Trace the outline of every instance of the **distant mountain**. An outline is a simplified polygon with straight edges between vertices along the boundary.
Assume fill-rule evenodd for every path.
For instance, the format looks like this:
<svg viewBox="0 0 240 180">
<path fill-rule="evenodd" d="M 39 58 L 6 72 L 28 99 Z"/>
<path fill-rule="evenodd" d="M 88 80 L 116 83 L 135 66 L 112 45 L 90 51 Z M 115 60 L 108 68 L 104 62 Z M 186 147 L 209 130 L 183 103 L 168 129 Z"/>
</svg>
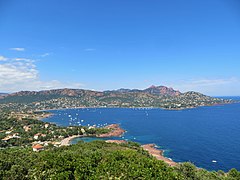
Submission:
<svg viewBox="0 0 240 180">
<path fill-rule="evenodd" d="M 174 88 L 169 88 L 165 86 L 155 86 L 153 85 L 148 88 L 143 90 L 135 89 L 126 89 L 122 88 L 117 90 L 109 91 L 104 91 L 106 92 L 110 92 L 127 93 L 138 93 L 143 92 L 141 93 L 146 93 L 154 95 L 163 96 L 177 96 L 181 94 L 181 92 L 177 90 L 172 89 Z"/>
<path fill-rule="evenodd" d="M 156 95 L 171 96 L 178 96 L 182 93 L 180 91 L 176 90 L 172 89 L 174 88 L 170 88 L 163 86 L 154 86 L 154 85 L 144 90 L 143 91 L 150 94 Z"/>
<path fill-rule="evenodd" d="M 3 96 L 0 100 L 0 109 L 30 110 L 35 110 L 65 108 L 88 107 L 157 107 L 171 109 L 176 109 L 189 108 L 201 106 L 206 106 L 210 105 L 219 104 L 231 103 L 233 101 L 210 97 L 196 92 L 191 92 L 182 93 L 177 90 L 163 86 L 152 86 L 143 90 L 135 89 L 121 89 L 109 91 L 102 91 L 104 92 L 79 89 L 61 89 L 38 91 L 22 91 L 10 94 Z"/>
<path fill-rule="evenodd" d="M 63 89 L 46 90 L 40 91 L 22 91 L 10 94 L 9 94 L 3 98 L 0 102 L 5 103 L 31 103 L 33 102 L 44 101 L 58 98 L 69 97 L 74 97 L 79 98 L 87 96 L 90 97 L 92 96 L 97 97 L 103 95 L 103 92 L 91 91 L 92 90 L 74 89 L 68 89 L 67 88 Z"/>
</svg>

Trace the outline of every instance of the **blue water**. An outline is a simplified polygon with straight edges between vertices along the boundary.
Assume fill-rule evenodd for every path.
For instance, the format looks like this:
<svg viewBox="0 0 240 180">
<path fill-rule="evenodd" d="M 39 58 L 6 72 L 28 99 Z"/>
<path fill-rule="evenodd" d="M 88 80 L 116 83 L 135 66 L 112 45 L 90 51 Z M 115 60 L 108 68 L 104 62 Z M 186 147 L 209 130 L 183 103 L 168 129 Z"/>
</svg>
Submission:
<svg viewBox="0 0 240 180">
<path fill-rule="evenodd" d="M 240 104 L 230 104 L 208 107 L 201 107 L 193 109 L 180 110 L 178 111 L 174 110 L 172 111 L 160 109 L 138 109 L 116 108 L 96 108 L 76 109 L 56 110 L 50 111 L 55 114 L 51 117 L 44 120 L 44 121 L 53 122 L 59 125 L 65 126 L 74 125 L 93 125 L 102 126 L 107 124 L 118 123 L 127 131 L 121 138 L 138 142 L 142 144 L 150 143 L 154 143 L 161 147 L 161 149 L 165 150 L 165 155 L 177 162 L 182 162 L 189 161 L 200 167 L 210 170 L 217 170 L 221 169 L 227 171 L 232 168 L 240 169 Z M 89 141 L 92 139 L 86 138 L 85 141 Z M 215 163 L 211 162 L 214 160 L 218 162 Z M 74 144 L 78 139 L 73 142 Z"/>
</svg>

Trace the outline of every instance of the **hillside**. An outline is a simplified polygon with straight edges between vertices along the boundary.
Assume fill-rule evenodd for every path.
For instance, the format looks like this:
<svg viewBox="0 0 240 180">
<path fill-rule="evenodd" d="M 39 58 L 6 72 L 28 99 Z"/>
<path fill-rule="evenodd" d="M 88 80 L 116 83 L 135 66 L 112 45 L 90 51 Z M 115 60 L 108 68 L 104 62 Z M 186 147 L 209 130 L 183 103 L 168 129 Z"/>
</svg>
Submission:
<svg viewBox="0 0 240 180">
<path fill-rule="evenodd" d="M 207 106 L 217 104 L 221 104 L 230 103 L 230 100 L 225 100 L 217 98 L 210 97 L 196 92 L 190 92 L 182 93 L 179 91 L 163 86 L 152 86 L 148 88 L 143 90 L 133 89 L 122 89 L 110 91 L 103 91 L 103 92 L 79 89 L 62 89 L 39 91 L 22 91 L 11 94 L 5 96 L 0 99 L 0 108 L 3 109 L 28 110 L 33 109 L 37 110 L 59 108 L 93 107 L 156 107 L 170 109 L 176 109 L 189 108 L 201 106 Z"/>
<path fill-rule="evenodd" d="M 0 157 L 1 161 L 0 166 L 0 179 L 129 179 L 162 179 L 181 180 L 204 179 L 213 180 L 217 179 L 222 180 L 236 180 L 240 178 L 240 173 L 235 169 L 230 170 L 227 174 L 222 171 L 214 172 L 210 172 L 203 169 L 199 169 L 189 163 L 184 163 L 174 167 L 170 167 L 162 161 L 160 161 L 151 156 L 135 143 L 131 143 L 118 145 L 114 143 L 107 143 L 103 141 L 98 141 L 87 143 L 80 141 L 78 144 L 67 147 L 54 148 L 49 147 L 48 150 L 40 152 L 34 152 L 29 148 L 11 148 L 0 150 Z"/>
</svg>

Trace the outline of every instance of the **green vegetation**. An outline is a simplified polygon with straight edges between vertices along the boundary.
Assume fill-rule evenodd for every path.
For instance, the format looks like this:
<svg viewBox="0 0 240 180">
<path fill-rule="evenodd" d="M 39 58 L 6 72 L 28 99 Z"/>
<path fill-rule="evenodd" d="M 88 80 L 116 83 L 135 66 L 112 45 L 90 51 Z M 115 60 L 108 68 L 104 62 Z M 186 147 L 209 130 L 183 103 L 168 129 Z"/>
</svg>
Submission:
<svg viewBox="0 0 240 180">
<path fill-rule="evenodd" d="M 20 112 L 20 111 L 52 109 L 66 108 L 87 107 L 157 107 L 169 109 L 191 108 L 194 107 L 210 105 L 219 104 L 230 103 L 234 101 L 210 97 L 196 92 L 192 92 L 182 93 L 175 91 L 171 89 L 165 88 L 166 91 L 165 93 L 158 92 L 163 87 L 154 87 L 144 90 L 115 91 L 100 92 L 87 90 L 75 89 L 65 89 L 42 91 L 38 92 L 30 91 L 26 91 L 20 92 L 6 96 L 0 99 L 0 110 L 8 110 Z"/>
<path fill-rule="evenodd" d="M 32 142 L 37 141 L 43 142 L 50 143 L 54 141 L 59 141 L 64 138 L 74 135 L 96 135 L 109 132 L 109 130 L 102 128 L 93 128 L 89 129 L 88 127 L 78 126 L 61 127 L 54 124 L 48 123 L 38 120 L 34 119 L 24 118 L 19 119 L 10 117 L 8 113 L 0 113 L 0 147 L 19 146 L 29 146 Z"/>
<path fill-rule="evenodd" d="M 141 92 L 129 92 L 125 93 L 113 92 L 98 92 L 79 90 L 77 92 L 66 90 L 63 91 L 59 90 L 53 91 L 46 95 L 46 92 L 36 93 L 23 92 L 22 96 L 10 96 L 2 101 L 0 105 L 0 146 L 0 179 L 12 180 L 19 179 L 131 179 L 192 180 L 236 180 L 240 179 L 240 173 L 235 168 L 226 173 L 222 171 L 214 172 L 210 172 L 204 169 L 200 169 L 190 163 L 184 163 L 180 164 L 176 167 L 170 167 L 162 161 L 157 160 L 141 148 L 138 143 L 132 142 L 118 145 L 114 143 L 110 144 L 103 141 L 96 141 L 88 143 L 81 141 L 76 145 L 56 147 L 54 142 L 58 142 L 62 139 L 74 135 L 85 135 L 92 136 L 109 132 L 109 129 L 99 128 L 92 128 L 80 126 L 61 127 L 54 124 L 44 122 L 34 119 L 46 114 L 41 112 L 35 113 L 33 110 L 76 107 L 82 106 L 86 107 L 90 106 L 141 107 L 151 106 L 155 107 L 174 108 L 182 108 L 193 107 L 203 105 L 211 105 L 217 103 L 227 103 L 231 101 L 224 101 L 193 92 L 186 93 L 175 96 L 163 96 Z M 30 146 L 35 142 L 44 144 L 44 150 L 39 152 L 34 152 Z M 9 113 L 2 113 L 7 109 Z"/>
<path fill-rule="evenodd" d="M 232 180 L 240 178 L 240 172 L 233 169 L 227 173 L 220 172 L 210 172 L 202 169 L 198 169 L 193 165 L 189 163 L 184 163 L 177 167 L 170 167 L 163 162 L 159 161 L 152 157 L 140 147 L 134 143 L 124 144 L 121 145 L 106 143 L 102 141 L 96 141 L 89 143 L 85 143 L 81 141 L 78 144 L 69 146 L 68 147 L 50 148 L 47 150 L 39 152 L 34 152 L 29 148 L 9 148 L 0 150 L 0 179 L 5 179 L 9 180 L 14 179 L 162 179 L 197 180 L 207 179 L 205 180 L 217 179 Z"/>
</svg>

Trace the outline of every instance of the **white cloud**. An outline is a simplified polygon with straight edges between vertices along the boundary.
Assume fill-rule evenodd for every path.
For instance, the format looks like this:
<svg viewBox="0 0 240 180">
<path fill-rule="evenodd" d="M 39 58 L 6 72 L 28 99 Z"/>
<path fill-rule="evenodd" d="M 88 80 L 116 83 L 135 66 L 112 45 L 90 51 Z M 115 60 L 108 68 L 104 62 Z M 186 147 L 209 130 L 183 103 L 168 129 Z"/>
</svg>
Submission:
<svg viewBox="0 0 240 180">
<path fill-rule="evenodd" d="M 51 55 L 50 54 L 50 53 L 45 53 L 39 56 L 44 57 Z"/>
<path fill-rule="evenodd" d="M 84 51 L 96 51 L 96 49 L 92 48 L 88 48 L 84 49 Z"/>
<path fill-rule="evenodd" d="M 17 47 L 18 48 L 10 48 L 10 50 L 19 51 L 25 51 L 25 48 L 21 48 Z"/>
<path fill-rule="evenodd" d="M 14 58 L 11 60 L 18 61 L 22 61 L 26 62 L 33 63 L 36 61 L 31 59 L 25 58 Z"/>
<path fill-rule="evenodd" d="M 0 55 L 0 61 L 5 61 L 9 59 L 5 57 Z"/>
<path fill-rule="evenodd" d="M 57 80 L 43 81 L 39 78 L 39 72 L 35 64 L 35 61 L 30 59 L 24 58 L 3 58 L 7 60 L 3 61 L 0 61 L 0 92 L 13 92 L 23 90 L 43 90 L 47 89 L 66 88 L 79 88 L 83 87 L 83 84 L 79 83 L 69 82 L 62 82 Z"/>
<path fill-rule="evenodd" d="M 215 95 L 239 95 L 240 81 L 240 79 L 235 77 L 229 77 L 231 78 L 207 79 L 200 79 L 184 80 L 176 82 L 169 84 L 168 85 L 180 90 L 180 91 L 184 92 L 189 91 L 194 91 L 201 92 L 201 93 L 214 96 Z"/>
</svg>

